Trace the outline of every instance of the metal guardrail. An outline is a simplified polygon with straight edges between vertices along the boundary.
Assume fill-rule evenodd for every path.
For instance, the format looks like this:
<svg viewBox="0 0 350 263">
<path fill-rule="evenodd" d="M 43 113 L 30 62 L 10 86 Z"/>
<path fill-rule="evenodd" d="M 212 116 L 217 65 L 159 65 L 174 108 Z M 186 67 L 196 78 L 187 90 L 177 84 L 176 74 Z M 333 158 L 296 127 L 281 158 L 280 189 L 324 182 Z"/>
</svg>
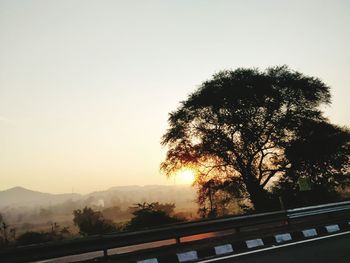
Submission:
<svg viewBox="0 0 350 263">
<path fill-rule="evenodd" d="M 350 210 L 350 201 L 347 201 L 343 202 L 329 204 L 312 206 L 300 208 L 286 210 L 288 218 L 296 218 L 308 216 L 314 216 L 314 215 L 330 213 L 338 211 Z"/>
<path fill-rule="evenodd" d="M 239 232 L 241 228 L 259 226 L 280 222 L 289 223 L 294 219 L 302 219 L 307 221 L 316 216 L 325 215 L 345 214 L 345 216 L 350 216 L 350 201 L 344 202 L 279 211 L 239 216 L 222 218 L 175 224 L 164 227 L 153 229 L 134 232 L 127 232 L 112 234 L 100 235 L 57 242 L 51 242 L 26 246 L 11 247 L 0 250 L 0 262 L 22 262 L 40 260 L 67 256 L 99 251 L 103 251 L 106 256 L 109 249 L 142 244 L 173 239 L 180 243 L 180 238 L 194 235 L 227 230 L 235 230 Z"/>
</svg>

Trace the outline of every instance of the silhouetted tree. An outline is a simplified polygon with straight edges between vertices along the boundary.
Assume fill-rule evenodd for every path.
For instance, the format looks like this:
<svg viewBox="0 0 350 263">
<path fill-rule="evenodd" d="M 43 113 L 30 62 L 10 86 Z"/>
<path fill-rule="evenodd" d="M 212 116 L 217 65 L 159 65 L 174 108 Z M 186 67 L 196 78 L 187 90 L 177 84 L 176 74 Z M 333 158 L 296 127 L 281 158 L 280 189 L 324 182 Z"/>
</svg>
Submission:
<svg viewBox="0 0 350 263">
<path fill-rule="evenodd" d="M 117 230 L 113 223 L 110 221 L 104 218 L 101 212 L 92 210 L 91 208 L 86 207 L 82 210 L 78 209 L 73 211 L 73 215 L 74 215 L 73 221 L 76 226 L 78 226 L 80 234 L 85 235 L 89 235 L 102 234 L 117 231 Z"/>
<path fill-rule="evenodd" d="M 4 239 L 2 228 L 3 221 L 3 217 L 1 213 L 0 214 L 0 246 L 2 246 L 6 244 L 5 237 Z"/>
<path fill-rule="evenodd" d="M 305 121 L 303 126 L 299 127 L 298 136 L 294 139 L 286 149 L 286 155 L 293 165 L 289 171 L 291 179 L 295 180 L 303 176 L 309 177 L 313 186 L 327 189 L 329 191 L 334 191 L 337 186 L 345 186 L 349 184 L 349 178 L 347 174 L 349 170 L 350 165 L 349 161 L 350 151 L 349 143 L 350 139 L 350 135 L 349 130 L 345 128 L 341 128 L 326 122 L 309 121 Z"/>
<path fill-rule="evenodd" d="M 198 212 L 201 217 L 211 217 L 222 216 L 234 213 L 238 213 L 242 210 L 246 210 L 244 202 L 244 195 L 242 195 L 241 187 L 238 181 L 221 181 L 219 177 L 215 177 L 207 180 L 202 181 L 200 177 L 197 181 L 197 186 L 199 186 L 197 192 L 197 202 L 199 206 Z"/>
<path fill-rule="evenodd" d="M 141 203 L 135 205 L 137 206 L 132 207 L 134 217 L 130 221 L 127 226 L 127 230 L 133 230 L 131 231 L 137 230 L 154 227 L 178 222 L 183 221 L 180 219 L 170 215 L 173 214 L 175 206 L 174 204 L 161 204 L 157 203 Z"/>
<path fill-rule="evenodd" d="M 9 243 L 8 236 L 8 229 L 9 225 L 2 219 L 1 226 L 2 236 L 5 244 L 8 244 Z"/>
<path fill-rule="evenodd" d="M 350 148 L 348 143 L 350 139 L 350 134 L 347 129 L 338 127 L 325 122 L 311 122 L 305 122 L 299 131 L 300 136 L 290 143 L 290 145 L 286 150 L 286 156 L 294 164 L 286 175 L 276 186 L 274 190 L 278 195 L 283 196 L 287 205 L 293 207 L 302 205 L 322 203 L 339 200 L 340 196 L 338 190 L 349 185 L 349 162 Z M 310 183 L 311 189 L 305 192 L 300 192 L 298 181 L 301 178 L 307 178 Z"/>
<path fill-rule="evenodd" d="M 275 205 L 269 192 L 269 188 L 273 183 L 293 175 L 295 179 L 303 174 L 312 175 L 316 179 L 325 170 L 329 171 L 327 177 L 335 179 L 344 172 L 342 168 L 348 166 L 349 158 L 347 150 L 349 146 L 349 140 L 346 135 L 343 140 L 338 141 L 338 145 L 328 147 L 327 143 L 335 143 L 334 141 L 324 142 L 322 147 L 333 153 L 319 152 L 323 156 L 335 156 L 326 164 L 319 162 L 309 162 L 297 146 L 299 142 L 308 141 L 308 134 L 303 131 L 311 131 L 309 125 L 313 123 L 312 127 L 320 130 L 321 126 L 329 128 L 323 130 L 324 135 L 337 131 L 343 134 L 350 134 L 347 130 L 331 125 L 322 114 L 320 106 L 330 103 L 330 96 L 329 87 L 320 80 L 291 70 L 287 66 L 269 68 L 263 72 L 256 69 L 240 69 L 220 72 L 204 83 L 182 103 L 180 107 L 169 115 L 169 128 L 162 138 L 162 144 L 168 146 L 166 160 L 161 164 L 161 169 L 169 176 L 184 166 L 193 166 L 197 167 L 202 182 L 208 182 L 214 177 L 223 184 L 236 186 L 236 190 L 231 193 L 235 196 L 247 195 L 257 211 L 271 208 Z M 312 154 L 315 150 L 312 144 L 302 144 Z M 295 157 L 300 155 L 303 161 Z M 335 159 L 340 164 L 334 165 Z M 317 166 L 316 170 L 310 168 Z"/>
</svg>

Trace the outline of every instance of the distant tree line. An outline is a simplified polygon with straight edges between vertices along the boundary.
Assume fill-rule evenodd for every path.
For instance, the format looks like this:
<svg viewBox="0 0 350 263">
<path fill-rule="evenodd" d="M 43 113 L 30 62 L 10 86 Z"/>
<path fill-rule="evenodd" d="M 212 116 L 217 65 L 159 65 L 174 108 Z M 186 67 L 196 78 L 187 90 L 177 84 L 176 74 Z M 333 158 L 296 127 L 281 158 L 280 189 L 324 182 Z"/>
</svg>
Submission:
<svg viewBox="0 0 350 263">
<path fill-rule="evenodd" d="M 136 204 L 129 208 L 133 216 L 129 221 L 122 223 L 116 223 L 106 217 L 103 212 L 85 206 L 83 209 L 77 209 L 73 211 L 73 223 L 79 230 L 79 234 L 83 236 L 98 235 L 109 233 L 114 233 L 124 231 L 132 231 L 151 228 L 173 223 L 180 222 L 186 220 L 181 214 L 177 215 L 174 211 L 176 205 L 168 203 L 162 204 L 157 202 L 151 203 L 144 202 Z M 61 240 L 74 237 L 69 228 L 70 227 L 61 227 L 58 223 L 54 222 L 50 223 L 50 231 L 28 231 L 16 237 L 15 234 L 15 229 L 10 227 L 5 221 L 0 213 L 0 223 L 1 227 L 0 238 L 0 246 L 19 245 L 27 245 Z M 120 211 L 120 208 L 108 208 L 104 213 L 111 218 L 115 216 L 114 212 Z"/>
<path fill-rule="evenodd" d="M 147 203 L 145 202 L 136 204 L 131 208 L 133 216 L 130 221 L 124 224 L 115 224 L 110 220 L 106 219 L 101 212 L 92 210 L 91 208 L 86 207 L 82 210 L 74 210 L 74 218 L 73 220 L 82 235 L 92 235 L 123 231 L 132 231 L 156 227 L 168 224 L 184 221 L 186 219 L 178 217 L 174 213 L 175 204 L 161 204 L 157 202 L 153 203 Z"/>
</svg>

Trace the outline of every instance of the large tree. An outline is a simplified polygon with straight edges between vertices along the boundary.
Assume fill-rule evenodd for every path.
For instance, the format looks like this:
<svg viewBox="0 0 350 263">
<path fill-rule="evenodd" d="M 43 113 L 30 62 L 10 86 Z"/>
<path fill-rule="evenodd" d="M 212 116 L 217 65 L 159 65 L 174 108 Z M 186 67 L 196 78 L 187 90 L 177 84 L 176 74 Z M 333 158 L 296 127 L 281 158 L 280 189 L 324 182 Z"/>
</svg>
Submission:
<svg viewBox="0 0 350 263">
<path fill-rule="evenodd" d="M 331 125 L 321 112 L 321 107 L 330 103 L 330 88 L 317 78 L 306 76 L 285 66 L 269 68 L 264 71 L 242 68 L 232 71 L 223 71 L 215 74 L 211 80 L 206 81 L 180 105 L 178 109 L 170 114 L 168 121 L 170 126 L 162 139 L 162 144 L 168 147 L 166 159 L 161 165 L 161 169 L 169 176 L 184 166 L 196 167 L 199 174 L 197 181 L 203 185 L 207 182 L 215 182 L 237 195 L 246 195 L 257 210 L 266 210 L 271 202 L 269 198 L 269 186 L 288 177 L 295 181 L 301 176 L 316 175 L 321 179 L 323 171 L 327 171 L 327 177 L 339 178 L 349 170 L 349 130 Z M 332 156 L 327 162 L 325 158 L 308 160 L 317 149 L 319 155 Z M 319 138 L 328 138 L 328 141 L 319 141 L 312 134 L 314 129 L 319 130 Z M 315 150 L 315 143 L 321 143 Z"/>
</svg>

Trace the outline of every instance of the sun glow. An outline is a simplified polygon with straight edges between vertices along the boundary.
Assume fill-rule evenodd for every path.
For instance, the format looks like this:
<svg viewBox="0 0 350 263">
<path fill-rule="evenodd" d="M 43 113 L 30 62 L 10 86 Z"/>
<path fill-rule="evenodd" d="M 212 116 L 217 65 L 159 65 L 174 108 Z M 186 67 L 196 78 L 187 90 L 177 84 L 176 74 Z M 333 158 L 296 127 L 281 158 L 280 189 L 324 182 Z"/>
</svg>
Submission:
<svg viewBox="0 0 350 263">
<path fill-rule="evenodd" d="M 193 170 L 189 169 L 183 169 L 176 173 L 175 178 L 177 184 L 192 184 L 195 180 L 195 172 Z"/>
</svg>

